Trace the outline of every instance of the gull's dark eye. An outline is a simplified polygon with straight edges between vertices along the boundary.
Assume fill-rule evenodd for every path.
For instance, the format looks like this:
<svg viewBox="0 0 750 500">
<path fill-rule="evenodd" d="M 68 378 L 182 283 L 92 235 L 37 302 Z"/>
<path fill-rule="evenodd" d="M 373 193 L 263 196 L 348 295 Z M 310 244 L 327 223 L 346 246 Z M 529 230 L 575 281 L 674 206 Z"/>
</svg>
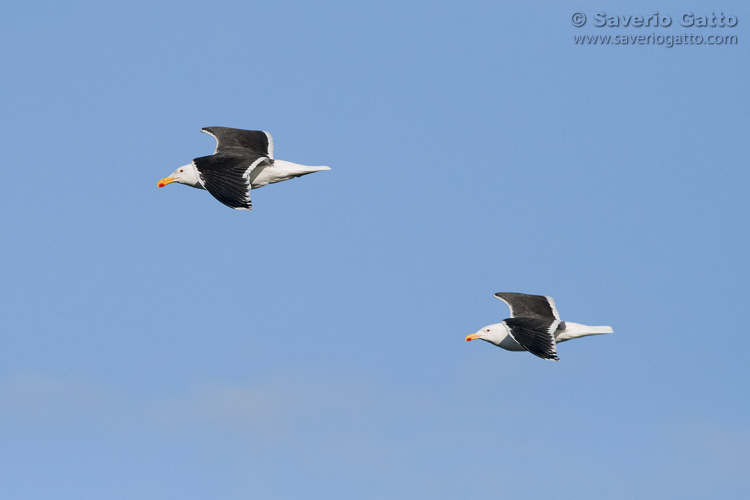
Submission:
<svg viewBox="0 0 750 500">
<path fill-rule="evenodd" d="M 185 170 L 181 169 L 178 171 L 182 173 L 182 172 Z"/>
<path fill-rule="evenodd" d="M 485 331 L 489 333 L 491 331 L 488 329 Z"/>
</svg>

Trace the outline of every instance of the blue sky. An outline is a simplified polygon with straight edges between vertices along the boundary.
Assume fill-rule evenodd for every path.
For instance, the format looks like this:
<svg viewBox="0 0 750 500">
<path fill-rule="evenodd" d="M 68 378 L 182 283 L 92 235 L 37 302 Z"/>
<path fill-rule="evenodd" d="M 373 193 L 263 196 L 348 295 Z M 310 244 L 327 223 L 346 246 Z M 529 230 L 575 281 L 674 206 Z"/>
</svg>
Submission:
<svg viewBox="0 0 750 500">
<path fill-rule="evenodd" d="M 26 499 L 551 498 L 745 498 L 750 451 L 746 319 L 750 212 L 748 58 L 750 10 L 741 2 L 633 2 L 626 8 L 599 2 L 379 2 L 68 3 L 17 4 L 4 9 L 0 20 L 3 177 L 0 308 L 0 495 Z M 252 192 L 254 212 L 232 211 L 204 192 L 176 185 L 157 190 L 156 182 L 177 167 L 213 151 L 214 140 L 198 131 L 208 125 L 271 131 L 277 158 L 333 169 Z M 552 295 L 564 320 L 613 326 L 615 334 L 561 344 L 559 364 L 465 340 L 464 335 L 509 316 L 506 306 L 491 295 L 499 290 Z M 650 16 L 656 10 L 678 20 L 684 12 L 722 12 L 739 18 L 736 28 L 574 28 L 573 12 Z M 735 34 L 737 46 L 575 46 L 574 34 Z"/>
</svg>

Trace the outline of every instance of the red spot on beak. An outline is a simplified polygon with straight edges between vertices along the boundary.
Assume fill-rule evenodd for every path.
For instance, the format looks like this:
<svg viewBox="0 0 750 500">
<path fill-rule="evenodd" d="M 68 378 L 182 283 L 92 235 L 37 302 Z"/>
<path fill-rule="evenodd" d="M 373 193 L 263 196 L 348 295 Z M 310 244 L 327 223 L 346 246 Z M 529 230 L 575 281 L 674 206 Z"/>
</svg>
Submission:
<svg viewBox="0 0 750 500">
<path fill-rule="evenodd" d="M 173 182 L 175 182 L 175 179 L 170 177 L 165 177 L 167 178 L 162 179 L 159 181 L 158 182 L 157 187 L 161 188 L 162 187 Z"/>
</svg>

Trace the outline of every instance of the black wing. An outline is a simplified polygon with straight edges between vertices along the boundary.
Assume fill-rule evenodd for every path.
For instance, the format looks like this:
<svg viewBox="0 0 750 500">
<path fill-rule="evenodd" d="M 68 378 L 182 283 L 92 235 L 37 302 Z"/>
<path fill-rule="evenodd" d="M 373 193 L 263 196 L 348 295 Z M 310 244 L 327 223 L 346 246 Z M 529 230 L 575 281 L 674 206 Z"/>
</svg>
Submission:
<svg viewBox="0 0 750 500">
<path fill-rule="evenodd" d="M 511 318 L 503 321 L 510 330 L 512 336 L 520 345 L 533 354 L 544 359 L 559 361 L 556 351 L 556 343 L 554 339 L 554 332 L 560 322 L 559 320 L 546 319 L 542 318 Z"/>
<path fill-rule="evenodd" d="M 510 309 L 511 313 L 511 317 L 533 317 L 559 319 L 559 315 L 557 312 L 554 301 L 551 297 L 518 293 L 504 292 L 499 292 L 494 294 L 494 296 L 506 303 Z"/>
<path fill-rule="evenodd" d="M 260 156 L 265 156 L 273 160 L 273 139 L 269 132 L 261 131 L 253 131 L 223 127 L 205 127 L 200 130 L 210 135 L 215 138 L 217 142 L 216 153 L 223 152 L 237 152 L 238 149 L 247 151 Z"/>
<path fill-rule="evenodd" d="M 213 155 L 194 159 L 193 161 L 198 171 L 204 186 L 209 193 L 222 203 L 234 209 L 240 209 L 253 210 L 249 194 L 250 188 L 249 174 L 257 165 L 270 161 L 267 157 L 248 154 L 244 155 L 227 154 L 219 152 Z"/>
</svg>

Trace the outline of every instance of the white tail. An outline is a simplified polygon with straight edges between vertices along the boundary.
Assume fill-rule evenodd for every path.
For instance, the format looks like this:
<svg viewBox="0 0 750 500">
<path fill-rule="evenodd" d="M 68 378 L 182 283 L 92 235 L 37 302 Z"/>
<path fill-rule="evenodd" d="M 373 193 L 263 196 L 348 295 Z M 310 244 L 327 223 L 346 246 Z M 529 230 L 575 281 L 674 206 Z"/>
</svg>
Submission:
<svg viewBox="0 0 750 500">
<path fill-rule="evenodd" d="M 576 338 L 594 335 L 613 333 L 612 327 L 608 326 L 591 326 L 565 321 L 565 328 L 561 330 L 559 329 L 555 332 L 556 342 L 561 342 Z"/>
</svg>

